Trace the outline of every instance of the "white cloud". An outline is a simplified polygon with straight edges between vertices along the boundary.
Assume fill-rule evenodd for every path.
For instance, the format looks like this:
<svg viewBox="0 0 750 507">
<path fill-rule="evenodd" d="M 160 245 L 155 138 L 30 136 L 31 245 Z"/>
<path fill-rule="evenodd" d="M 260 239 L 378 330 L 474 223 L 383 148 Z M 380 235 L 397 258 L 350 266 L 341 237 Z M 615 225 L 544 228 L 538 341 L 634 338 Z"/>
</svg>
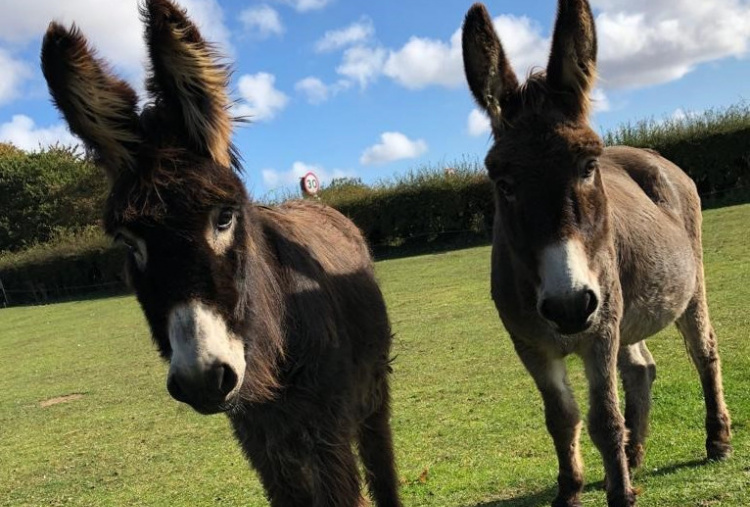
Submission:
<svg viewBox="0 0 750 507">
<path fill-rule="evenodd" d="M 335 83 L 328 85 L 323 82 L 318 78 L 311 76 L 298 81 L 295 85 L 295 90 L 300 93 L 306 96 L 307 101 L 312 104 L 319 104 L 326 101 L 333 96 L 351 87 L 351 82 L 346 80 L 340 80 Z"/>
<path fill-rule="evenodd" d="M 611 110 L 611 105 L 607 96 L 604 91 L 600 88 L 596 88 L 591 91 L 590 98 L 591 99 L 594 113 L 598 113 L 607 112 Z"/>
<path fill-rule="evenodd" d="M 301 178 L 309 172 L 315 173 L 322 185 L 326 184 L 335 178 L 355 176 L 353 172 L 339 169 L 330 170 L 330 171 L 319 165 L 305 163 L 297 160 L 288 171 L 279 171 L 272 169 L 264 169 L 261 171 L 265 187 L 271 190 L 281 187 L 298 185 Z"/>
<path fill-rule="evenodd" d="M 461 50 L 461 30 L 455 32 L 448 43 L 438 40 L 417 37 L 413 37 L 400 49 L 396 51 L 390 51 L 383 70 L 385 75 L 393 79 L 404 87 L 412 89 L 420 89 L 430 85 L 439 85 L 454 88 L 458 87 L 464 82 Z"/>
<path fill-rule="evenodd" d="M 364 165 L 377 165 L 403 159 L 417 158 L 426 152 L 428 149 L 427 143 L 421 139 L 413 141 L 403 134 L 399 132 L 385 132 L 381 134 L 381 142 L 372 146 L 367 148 L 362 154 L 359 162 Z"/>
<path fill-rule="evenodd" d="M 56 125 L 44 128 L 38 128 L 30 117 L 23 115 L 14 115 L 10 122 L 0 125 L 0 142 L 8 142 L 23 150 L 32 151 L 36 150 L 41 146 L 48 146 L 59 142 L 64 145 L 69 145 L 80 144 L 79 140 L 71 134 L 63 124 Z"/>
<path fill-rule="evenodd" d="M 325 102 L 329 97 L 329 91 L 328 86 L 323 83 L 320 79 L 313 77 L 307 77 L 295 83 L 295 90 L 306 95 L 308 102 L 315 104 Z"/>
<path fill-rule="evenodd" d="M 447 42 L 440 40 L 413 36 L 401 49 L 390 51 L 382 72 L 407 89 L 422 89 L 429 86 L 441 86 L 449 88 L 457 88 L 463 86 L 465 82 L 462 59 L 461 36 L 461 29 L 457 29 Z M 530 18 L 503 15 L 494 18 L 494 24 L 503 42 L 503 46 L 516 73 L 522 80 L 531 68 L 544 63 L 548 52 L 549 40 L 543 37 L 541 26 Z"/>
<path fill-rule="evenodd" d="M 333 51 L 356 44 L 361 44 L 370 40 L 375 32 L 374 26 L 371 19 L 365 17 L 341 29 L 337 30 L 326 31 L 323 37 L 316 42 L 315 49 L 318 52 L 326 52 Z"/>
<path fill-rule="evenodd" d="M 470 113 L 467 120 L 467 129 L 470 135 L 476 137 L 488 134 L 491 132 L 491 124 L 487 115 L 483 112 L 476 108 L 474 108 Z"/>
<path fill-rule="evenodd" d="M 663 83 L 681 78 L 701 63 L 728 57 L 741 57 L 746 55 L 750 46 L 750 4 L 737 0 L 716 0 L 709 2 L 698 0 L 598 0 L 593 4 L 603 10 L 596 19 L 600 44 L 599 63 L 602 87 L 611 88 L 634 88 Z"/>
<path fill-rule="evenodd" d="M 10 45 L 24 46 L 30 43 L 38 44 L 51 19 L 69 25 L 74 21 L 101 55 L 132 79 L 141 79 L 144 73 L 143 64 L 146 58 L 146 49 L 143 40 L 143 26 L 139 18 L 137 2 L 130 0 L 109 0 L 106 4 L 89 0 L 70 0 L 60 1 L 40 0 L 2 1 L 0 21 L 0 40 Z M 223 24 L 223 12 L 216 0 L 179 0 L 180 4 L 186 8 L 190 17 L 196 22 L 205 38 L 219 44 L 223 52 L 230 52 L 229 31 Z"/>
<path fill-rule="evenodd" d="M 750 4 L 744 0 L 627 0 L 592 0 L 598 13 L 596 21 L 599 40 L 599 58 L 600 85 L 603 89 L 634 88 L 669 82 L 682 77 L 701 63 L 728 57 L 745 57 L 750 50 Z M 389 51 L 382 72 L 408 89 L 422 89 L 429 86 L 459 87 L 464 85 L 461 51 L 461 32 L 459 28 L 448 41 L 414 36 L 399 49 Z M 521 81 L 531 69 L 546 67 L 550 44 L 539 23 L 527 17 L 501 15 L 492 19 L 510 62 Z M 609 107 L 604 100 L 596 108 Z"/>
<path fill-rule="evenodd" d="M 252 121 L 263 121 L 273 119 L 277 113 L 285 108 L 289 99 L 285 94 L 274 87 L 275 81 L 275 75 L 263 72 L 252 75 L 242 75 L 238 82 L 238 91 L 244 103 L 240 103 L 233 108 L 232 114 L 240 116 L 246 116 Z"/>
<path fill-rule="evenodd" d="M 0 85 L 0 105 L 7 102 L 18 96 L 20 87 L 23 81 L 29 78 L 32 74 L 30 68 L 23 62 L 13 59 L 9 53 L 0 48 Z"/>
<path fill-rule="evenodd" d="M 546 67 L 551 41 L 542 35 L 542 28 L 539 23 L 525 16 L 519 17 L 508 15 L 502 15 L 493 19 L 494 26 L 502 41 L 503 47 L 518 78 L 523 82 L 530 71 Z"/>
<path fill-rule="evenodd" d="M 347 49 L 344 53 L 341 64 L 336 68 L 336 72 L 359 83 L 360 87 L 364 88 L 378 77 L 382 71 L 386 56 L 386 51 L 382 48 L 373 48 L 362 46 L 355 46 Z"/>
<path fill-rule="evenodd" d="M 175 0 L 186 9 L 191 20 L 196 24 L 204 38 L 213 43 L 218 44 L 220 51 L 227 54 L 232 54 L 234 50 L 230 40 L 231 36 L 230 30 L 224 23 L 224 14 L 218 0 Z"/>
<path fill-rule="evenodd" d="M 275 35 L 279 35 L 283 34 L 284 30 L 279 13 L 274 9 L 267 5 L 263 4 L 243 10 L 240 14 L 239 18 L 245 27 L 245 31 L 256 37 L 263 39 Z"/>
<path fill-rule="evenodd" d="M 330 4 L 334 0 L 278 0 L 287 5 L 291 6 L 300 12 L 306 12 L 314 10 L 318 10 L 323 8 Z"/>
</svg>

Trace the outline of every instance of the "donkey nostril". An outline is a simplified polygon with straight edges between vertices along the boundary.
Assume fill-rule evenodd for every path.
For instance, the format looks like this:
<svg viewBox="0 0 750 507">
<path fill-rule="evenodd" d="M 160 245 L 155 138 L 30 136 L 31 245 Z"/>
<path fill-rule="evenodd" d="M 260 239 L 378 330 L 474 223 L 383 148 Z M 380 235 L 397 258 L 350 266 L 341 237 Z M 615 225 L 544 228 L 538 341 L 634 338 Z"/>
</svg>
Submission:
<svg viewBox="0 0 750 507">
<path fill-rule="evenodd" d="M 558 313 L 558 309 L 554 302 L 549 299 L 544 299 L 541 303 L 539 309 L 540 314 L 546 319 L 552 321 L 557 321 L 560 316 Z"/>
<path fill-rule="evenodd" d="M 598 306 L 598 299 L 595 292 L 590 289 L 585 291 L 584 299 L 585 313 L 585 317 L 587 318 L 593 314 L 597 310 Z"/>
<path fill-rule="evenodd" d="M 238 379 L 237 375 L 229 365 L 222 364 L 214 367 L 214 373 L 217 384 L 217 391 L 223 395 L 226 395 L 232 391 L 235 387 Z"/>
</svg>

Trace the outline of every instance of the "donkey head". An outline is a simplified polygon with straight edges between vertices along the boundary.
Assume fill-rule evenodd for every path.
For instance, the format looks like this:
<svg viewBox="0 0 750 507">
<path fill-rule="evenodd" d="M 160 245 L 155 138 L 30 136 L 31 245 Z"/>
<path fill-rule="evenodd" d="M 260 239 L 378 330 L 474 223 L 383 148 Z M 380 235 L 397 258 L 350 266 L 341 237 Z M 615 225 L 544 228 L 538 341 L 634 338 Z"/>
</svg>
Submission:
<svg viewBox="0 0 750 507">
<path fill-rule="evenodd" d="M 71 127 L 100 162 L 111 184 L 104 217 L 105 231 L 128 248 L 127 272 L 162 356 L 170 362 L 167 385 L 172 396 L 206 414 L 232 408 L 239 397 L 247 365 L 244 337 L 251 306 L 244 295 L 248 275 L 244 256 L 252 251 L 248 199 L 238 174 L 239 166 L 231 141 L 231 122 L 227 92 L 228 70 L 183 11 L 169 0 L 147 0 L 141 9 L 150 61 L 147 89 L 151 102 L 140 111 L 135 90 L 112 74 L 105 62 L 98 59 L 79 30 L 50 23 L 42 48 L 42 68 L 55 103 Z M 266 386 L 257 386 L 253 395 L 262 395 Z"/>
<path fill-rule="evenodd" d="M 495 189 L 497 208 L 496 241 L 505 243 L 536 287 L 537 311 L 560 333 L 569 334 L 583 331 L 592 325 L 598 314 L 603 253 L 607 249 L 609 234 L 607 199 L 603 188 L 598 159 L 603 149 L 602 141 L 588 125 L 589 93 L 595 79 L 596 39 L 593 15 L 586 0 L 560 0 L 550 56 L 546 71 L 532 74 L 524 85 L 520 86 L 505 54 L 487 10 L 480 3 L 472 6 L 466 17 L 463 29 L 463 55 L 466 76 L 474 98 L 491 118 L 494 141 L 485 162 Z"/>
</svg>

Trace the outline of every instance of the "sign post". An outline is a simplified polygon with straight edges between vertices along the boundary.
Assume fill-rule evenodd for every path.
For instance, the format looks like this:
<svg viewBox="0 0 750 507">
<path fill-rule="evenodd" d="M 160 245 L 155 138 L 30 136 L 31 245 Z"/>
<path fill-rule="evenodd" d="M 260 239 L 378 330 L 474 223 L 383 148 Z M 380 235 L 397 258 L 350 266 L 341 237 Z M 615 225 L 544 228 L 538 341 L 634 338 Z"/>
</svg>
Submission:
<svg viewBox="0 0 750 507">
<path fill-rule="evenodd" d="M 316 175 L 312 172 L 307 172 L 300 180 L 300 184 L 303 195 L 310 196 L 316 196 L 319 190 L 320 186 L 319 181 Z"/>
</svg>

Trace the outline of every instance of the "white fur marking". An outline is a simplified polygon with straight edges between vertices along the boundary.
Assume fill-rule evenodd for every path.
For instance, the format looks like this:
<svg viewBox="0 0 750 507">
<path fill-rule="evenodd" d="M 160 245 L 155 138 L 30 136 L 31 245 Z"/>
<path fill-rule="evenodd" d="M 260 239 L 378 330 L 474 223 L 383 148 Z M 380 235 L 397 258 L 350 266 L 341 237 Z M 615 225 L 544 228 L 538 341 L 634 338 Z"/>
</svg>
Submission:
<svg viewBox="0 0 750 507">
<path fill-rule="evenodd" d="M 242 339 L 228 329 L 225 320 L 216 311 L 200 302 L 193 301 L 176 306 L 170 313 L 168 320 L 169 339 L 172 350 L 169 374 L 196 378 L 218 363 L 228 364 L 238 376 L 238 384 L 229 396 L 241 387 L 246 365 Z"/>
<path fill-rule="evenodd" d="M 572 239 L 567 239 L 560 242 L 547 246 L 542 252 L 540 260 L 540 274 L 541 283 L 539 289 L 539 300 L 549 297 L 564 297 L 575 293 L 587 287 L 598 294 L 598 284 L 596 279 L 592 274 L 588 266 L 588 262 L 584 247 L 580 241 Z"/>
</svg>

